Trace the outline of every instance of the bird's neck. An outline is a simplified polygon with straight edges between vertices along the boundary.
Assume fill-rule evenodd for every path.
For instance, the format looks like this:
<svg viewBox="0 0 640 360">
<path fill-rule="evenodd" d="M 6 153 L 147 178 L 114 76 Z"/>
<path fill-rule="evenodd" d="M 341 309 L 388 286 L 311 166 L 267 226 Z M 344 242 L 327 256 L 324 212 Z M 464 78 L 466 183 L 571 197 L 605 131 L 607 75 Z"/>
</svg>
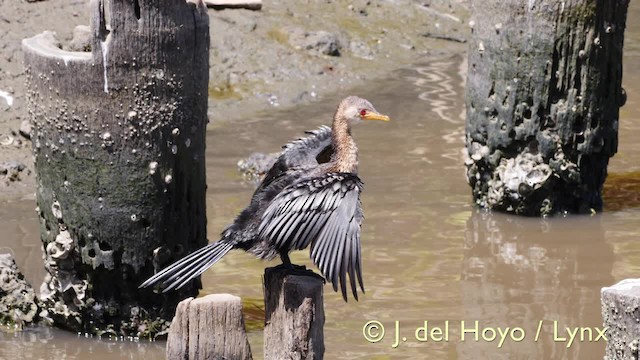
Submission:
<svg viewBox="0 0 640 360">
<path fill-rule="evenodd" d="M 339 172 L 357 173 L 358 163 L 358 150 L 351 134 L 351 130 L 347 119 L 335 118 L 332 127 L 332 140 L 334 148 L 334 152 L 331 160 L 333 163 L 332 171 Z"/>
</svg>

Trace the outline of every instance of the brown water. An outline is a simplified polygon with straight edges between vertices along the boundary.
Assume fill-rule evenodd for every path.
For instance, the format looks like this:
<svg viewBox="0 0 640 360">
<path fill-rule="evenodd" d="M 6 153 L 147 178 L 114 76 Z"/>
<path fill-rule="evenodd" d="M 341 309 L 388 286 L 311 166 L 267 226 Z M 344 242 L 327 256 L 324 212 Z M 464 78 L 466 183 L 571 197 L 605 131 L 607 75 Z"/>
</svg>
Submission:
<svg viewBox="0 0 640 360">
<path fill-rule="evenodd" d="M 640 4 L 632 1 L 626 38 L 624 83 L 629 98 L 621 113 L 619 151 L 609 164 L 613 179 L 606 192 L 613 201 L 600 215 L 545 219 L 522 218 L 478 211 L 471 205 L 470 190 L 464 180 L 461 156 L 463 132 L 463 56 L 444 58 L 392 73 L 387 79 L 350 91 L 371 100 L 379 110 L 392 116 L 393 122 L 362 124 L 353 131 L 360 150 L 360 174 L 366 185 L 362 200 L 366 216 L 362 234 L 364 278 L 367 292 L 359 302 L 344 303 L 339 295 L 325 287 L 325 342 L 327 359 L 602 359 L 605 342 L 575 341 L 568 347 L 566 342 L 553 340 L 554 320 L 562 336 L 565 327 L 601 327 L 600 288 L 628 277 L 637 277 L 640 270 L 640 202 L 637 195 L 640 169 L 640 95 L 640 22 Z M 214 241 L 219 233 L 248 202 L 254 187 L 242 181 L 236 170 L 236 161 L 254 151 L 274 152 L 285 142 L 321 124 L 329 124 L 335 105 L 345 92 L 320 103 L 284 112 L 275 111 L 232 123 L 216 122 L 210 128 L 207 148 L 209 240 Z M 37 328 L 17 334 L 0 333 L 0 359 L 44 358 L 49 359 L 163 358 L 165 344 L 91 339 L 58 330 Z M 33 197 L 0 202 L 1 245 L 12 250 L 29 279 L 39 285 L 42 265 Z M 231 253 L 204 276 L 204 293 L 228 292 L 247 298 L 262 298 L 261 277 L 265 264 L 242 252 Z M 517 341 L 509 337 L 500 345 L 500 334 L 492 342 L 490 329 L 476 342 L 470 332 L 461 340 L 461 320 L 470 329 L 477 320 L 480 329 L 522 328 L 512 333 Z M 437 342 L 433 337 L 426 342 L 416 340 L 414 331 L 426 321 L 432 326 L 444 327 L 449 320 L 449 340 Z M 365 341 L 363 326 L 372 319 L 384 324 L 387 336 L 376 344 Z M 262 332 L 251 331 L 250 340 L 255 359 L 262 358 Z M 293 254 L 292 261 L 309 264 L 307 252 Z M 395 321 L 399 321 L 401 343 L 395 349 Z M 541 321 L 539 339 L 534 338 Z"/>
</svg>

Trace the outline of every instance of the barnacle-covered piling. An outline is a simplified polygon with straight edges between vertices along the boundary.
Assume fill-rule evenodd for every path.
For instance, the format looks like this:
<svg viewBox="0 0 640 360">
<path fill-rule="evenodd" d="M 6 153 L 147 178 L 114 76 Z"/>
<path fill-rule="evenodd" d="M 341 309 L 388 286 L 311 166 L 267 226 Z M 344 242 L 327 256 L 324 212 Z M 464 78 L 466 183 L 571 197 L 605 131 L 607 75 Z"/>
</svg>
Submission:
<svg viewBox="0 0 640 360">
<path fill-rule="evenodd" d="M 25 326 L 33 323 L 38 320 L 38 303 L 34 289 L 31 286 L 24 278 L 24 276 L 17 267 L 13 255 L 9 254 L 0 254 L 0 330 L 21 330 Z"/>
<path fill-rule="evenodd" d="M 47 276 L 40 289 L 46 315 L 59 326 L 91 333 L 136 336 L 153 336 L 164 329 L 180 299 L 197 294 L 198 283 L 191 283 L 180 291 L 160 296 L 137 287 L 158 268 L 206 243 L 205 182 L 204 154 L 207 101 L 209 29 L 206 8 L 201 1 L 92 0 L 91 52 L 70 52 L 62 50 L 53 33 L 47 32 L 23 41 L 34 158 L 37 175 L 37 203 Z"/>
<path fill-rule="evenodd" d="M 601 308 L 603 323 L 606 330 L 602 337 L 607 340 L 604 359 L 607 360 L 630 360 L 637 359 L 640 355 L 640 324 L 639 320 L 640 312 L 640 279 L 625 279 L 610 287 L 601 288 Z"/>
<path fill-rule="evenodd" d="M 466 148 L 467 152 L 467 175 L 476 203 L 481 206 L 526 215 L 543 215 L 561 212 L 585 213 L 602 210 L 602 186 L 606 177 L 608 161 L 617 151 L 619 108 L 624 104 L 626 96 L 621 86 L 623 38 L 629 0 L 577 0 L 567 1 L 533 0 L 529 1 L 473 0 L 470 25 L 472 33 L 468 55 Z"/>
</svg>

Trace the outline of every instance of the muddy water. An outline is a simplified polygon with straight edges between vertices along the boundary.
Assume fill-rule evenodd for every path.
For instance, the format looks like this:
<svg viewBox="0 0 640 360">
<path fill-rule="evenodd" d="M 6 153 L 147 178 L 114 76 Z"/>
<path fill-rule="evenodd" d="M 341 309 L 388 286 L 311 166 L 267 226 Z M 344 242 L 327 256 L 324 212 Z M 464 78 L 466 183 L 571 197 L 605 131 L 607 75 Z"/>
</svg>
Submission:
<svg viewBox="0 0 640 360">
<path fill-rule="evenodd" d="M 470 190 L 464 180 L 461 154 L 463 131 L 463 57 L 443 58 L 392 73 L 387 79 L 351 91 L 371 100 L 379 110 L 392 116 L 393 122 L 362 124 L 353 130 L 360 149 L 361 176 L 366 185 L 363 200 L 366 217 L 362 233 L 364 278 L 367 292 L 359 302 L 343 303 L 340 296 L 325 286 L 325 338 L 327 359 L 414 359 L 588 359 L 602 358 L 604 342 L 589 342 L 588 334 L 568 345 L 565 327 L 591 327 L 593 341 L 601 324 L 599 289 L 627 277 L 637 277 L 640 267 L 640 202 L 637 195 L 640 169 L 640 95 L 640 24 L 632 21 L 640 17 L 640 4 L 631 2 L 625 52 L 625 87 L 629 98 L 621 113 L 619 152 L 608 167 L 615 180 L 607 185 L 607 199 L 616 199 L 600 215 L 546 219 L 530 219 L 476 211 L 470 202 Z M 303 130 L 329 123 L 336 102 L 346 94 L 336 94 L 335 98 L 286 112 L 269 112 L 232 124 L 221 121 L 211 125 L 207 146 L 209 240 L 215 240 L 222 228 L 245 206 L 254 188 L 237 175 L 236 161 L 254 151 L 271 152 Z M 0 358 L 97 359 L 163 357 L 165 344 L 89 339 L 58 330 L 33 329 L 17 335 L 0 333 Z M 33 196 L 0 203 L 1 244 L 15 253 L 28 278 L 38 284 L 42 273 Z M 229 255 L 204 276 L 204 293 L 227 292 L 253 299 L 262 298 L 261 275 L 266 264 L 238 251 Z M 378 321 L 386 328 L 385 337 L 375 344 L 364 340 L 363 325 L 372 320 Z M 448 341 L 436 332 L 426 341 L 416 341 L 416 331 L 427 319 L 430 328 L 448 329 Z M 261 331 L 249 332 L 255 358 L 262 358 Z M 292 255 L 294 262 L 309 264 L 305 251 Z M 478 330 L 489 329 L 476 342 L 472 331 L 478 321 Z M 512 331 L 501 345 L 499 331 Z M 399 345 L 394 348 L 397 320 L 399 325 Z M 465 321 L 467 332 L 462 340 L 461 321 Z M 554 341 L 554 326 L 558 332 Z"/>
</svg>

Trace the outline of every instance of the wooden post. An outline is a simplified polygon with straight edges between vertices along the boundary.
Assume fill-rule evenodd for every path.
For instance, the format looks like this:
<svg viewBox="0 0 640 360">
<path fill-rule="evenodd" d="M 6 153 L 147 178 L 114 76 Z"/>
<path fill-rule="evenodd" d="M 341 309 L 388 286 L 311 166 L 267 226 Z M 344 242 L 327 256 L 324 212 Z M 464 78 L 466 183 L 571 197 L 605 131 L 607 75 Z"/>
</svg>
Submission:
<svg viewBox="0 0 640 360">
<path fill-rule="evenodd" d="M 623 40 L 629 0 L 577 0 L 567 1 L 545 0 L 471 0 L 472 30 L 468 59 L 466 144 L 468 155 L 466 162 L 468 180 L 473 190 L 474 199 L 479 206 L 528 215 L 549 214 L 563 211 L 585 213 L 602 209 L 601 189 L 606 177 L 609 158 L 616 153 L 619 109 L 625 102 L 626 96 L 621 86 Z"/>
<path fill-rule="evenodd" d="M 219 10 L 222 9 L 228 9 L 239 8 L 253 10 L 260 10 L 262 7 L 262 0 L 204 0 L 205 4 L 209 7 Z"/>
<path fill-rule="evenodd" d="M 241 301 L 239 297 L 227 294 L 213 294 L 198 299 L 189 298 L 179 303 L 169 331 L 166 350 L 167 360 L 184 359 L 194 360 L 201 359 L 227 359 L 250 360 L 252 356 L 245 330 Z"/>
<path fill-rule="evenodd" d="M 640 279 L 626 279 L 610 287 L 603 288 L 601 292 L 601 297 L 602 315 L 606 332 L 607 342 L 604 359 L 607 360 L 637 360 L 640 356 Z"/>
<path fill-rule="evenodd" d="M 201 0 L 91 0 L 92 53 L 62 51 L 52 33 L 47 32 L 23 41 L 27 83 L 28 112 L 33 129 L 32 139 L 37 177 L 37 203 L 47 276 L 41 288 L 43 302 L 49 315 L 57 325 L 77 331 L 151 337 L 165 328 L 179 300 L 196 294 L 199 285 L 196 281 L 179 291 L 160 296 L 138 288 L 139 284 L 162 266 L 206 244 L 205 171 L 204 150 L 207 118 L 209 29 L 207 10 Z"/>
<path fill-rule="evenodd" d="M 194 297 L 190 297 L 180 302 L 177 306 L 176 312 L 169 328 L 166 346 L 166 356 L 168 360 L 179 359 L 188 359 L 189 349 L 189 306 Z"/>
<path fill-rule="evenodd" d="M 265 360 L 300 359 L 322 359 L 324 354 L 324 347 L 323 328 L 324 324 L 323 291 L 324 279 L 310 270 L 294 270 L 279 266 L 265 269 L 264 280 L 265 304 L 264 355 Z"/>
</svg>

